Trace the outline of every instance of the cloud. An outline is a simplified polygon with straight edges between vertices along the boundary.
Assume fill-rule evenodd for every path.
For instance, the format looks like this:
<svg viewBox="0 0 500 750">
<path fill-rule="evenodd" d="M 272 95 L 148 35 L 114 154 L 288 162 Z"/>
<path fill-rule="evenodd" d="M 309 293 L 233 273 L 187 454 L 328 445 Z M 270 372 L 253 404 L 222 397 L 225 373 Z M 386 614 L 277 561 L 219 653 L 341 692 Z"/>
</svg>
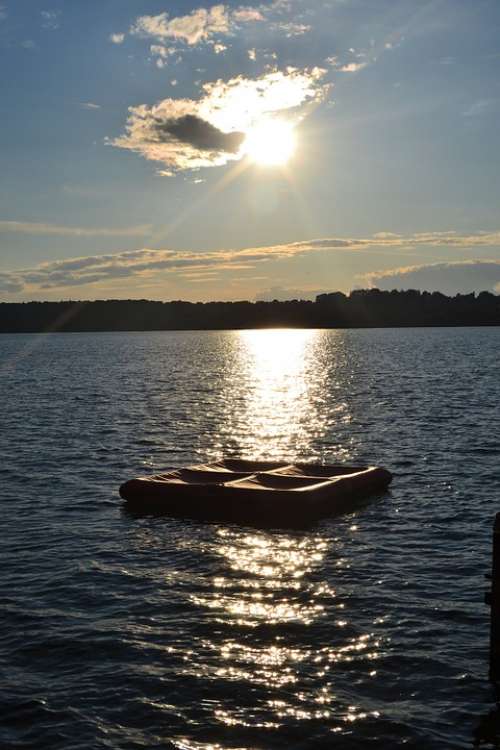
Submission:
<svg viewBox="0 0 500 750">
<path fill-rule="evenodd" d="M 83 102 L 79 104 L 81 105 L 80 106 L 85 109 L 92 110 L 100 109 L 101 107 L 102 106 L 93 102 Z"/>
<path fill-rule="evenodd" d="M 462 113 L 464 117 L 470 118 L 479 117 L 493 113 L 497 110 L 500 102 L 500 99 L 488 98 L 490 99 L 480 99 L 473 103 L 467 110 Z"/>
<path fill-rule="evenodd" d="M 394 34 L 390 40 L 378 45 L 372 39 L 367 49 L 350 47 L 343 60 L 339 55 L 331 55 L 325 59 L 325 63 L 331 66 L 336 72 L 345 73 L 357 73 L 371 65 L 375 64 L 379 58 L 384 53 L 388 53 L 400 46 L 403 38 L 398 34 Z"/>
<path fill-rule="evenodd" d="M 475 233 L 462 235 L 452 230 L 447 231 L 414 233 L 416 234 L 406 236 L 388 233 L 381 233 L 373 236 L 376 238 L 387 239 L 395 243 L 403 244 L 413 246 L 424 245 L 456 247 L 500 246 L 500 230 L 490 232 L 480 231 Z"/>
<path fill-rule="evenodd" d="M 411 245 L 415 236 L 425 237 L 428 245 L 434 243 L 439 246 L 444 236 L 449 237 L 451 233 L 423 233 L 407 237 L 387 232 L 364 238 L 322 238 L 268 246 L 206 252 L 166 249 L 140 249 L 111 254 L 89 256 L 43 263 L 33 268 L 15 271 L 0 272 L 0 289 L 8 293 L 32 292 L 101 283 L 124 278 L 150 279 L 160 272 L 174 274 L 180 277 L 249 269 L 269 261 L 290 259 L 313 252 L 334 252 L 369 251 L 374 247 L 403 247 Z M 369 274 L 359 277 L 364 285 L 375 285 L 385 289 L 414 287 L 430 290 L 439 290 L 451 294 L 461 291 L 491 289 L 500 283 L 500 260 L 474 260 L 416 266 Z M 474 238 L 488 239 L 491 245 L 500 246 L 500 231 L 463 236 L 453 233 L 457 248 Z M 301 296 L 302 292 L 286 289 L 286 295 Z M 276 298 L 276 287 L 269 292 Z"/>
<path fill-rule="evenodd" d="M 284 259 L 316 249 L 316 244 L 303 242 L 281 245 L 211 252 L 183 251 L 167 249 L 152 250 L 147 248 L 112 254 L 89 256 L 43 263 L 33 268 L 16 271 L 0 272 L 0 290 L 15 293 L 26 291 L 33 292 L 107 282 L 113 280 L 134 277 L 139 278 L 150 277 L 160 271 L 174 273 L 180 276 L 196 273 L 251 269 L 257 264 L 270 260 Z"/>
<path fill-rule="evenodd" d="M 337 237 L 306 240 L 276 246 L 268 248 L 286 255 L 292 255 L 312 251 L 352 251 L 369 250 L 373 248 L 393 249 L 400 250 L 418 247 L 444 247 L 449 248 L 500 247 L 500 231 L 488 232 L 478 232 L 473 234 L 461 235 L 454 231 L 446 231 L 442 232 L 427 232 L 404 235 L 388 232 L 380 232 L 368 237 L 360 238 L 345 238 Z"/>
<path fill-rule="evenodd" d="M 380 232 L 365 238 L 329 238 L 309 241 L 305 244 L 330 249 L 343 247 L 353 249 L 363 249 L 372 247 L 395 248 L 435 247 L 465 248 L 482 247 L 500 247 L 500 230 L 489 232 L 481 231 L 470 234 L 461 234 L 452 230 L 447 231 L 424 232 L 405 235 L 389 232 Z M 293 243 L 299 245 L 304 243 Z"/>
<path fill-rule="evenodd" d="M 161 138 L 166 136 L 167 142 L 171 136 L 184 143 L 188 144 L 201 151 L 236 153 L 240 147 L 245 137 L 245 133 L 235 132 L 224 133 L 220 130 L 205 120 L 195 115 L 187 114 L 176 119 L 158 122 L 156 130 Z"/>
<path fill-rule="evenodd" d="M 11 274 L 8 272 L 0 272 L 0 291 L 5 292 L 11 294 L 16 294 L 22 292 L 25 288 L 25 284 L 23 280 L 16 280 L 13 274 Z"/>
<path fill-rule="evenodd" d="M 171 47 L 167 47 L 163 45 L 150 45 L 150 51 L 152 55 L 161 57 L 165 59 L 176 52 L 175 48 Z"/>
<path fill-rule="evenodd" d="M 205 41 L 215 34 L 225 34 L 229 33 L 231 26 L 230 16 L 224 5 L 215 5 L 208 9 L 200 8 L 194 10 L 188 15 L 170 18 L 168 13 L 164 12 L 156 16 L 142 16 L 137 18 L 130 30 L 131 34 L 147 37 L 151 37 L 161 40 L 169 39 L 180 40 L 190 45 L 195 45 L 201 41 Z"/>
<path fill-rule="evenodd" d="M 0 3 L 0 21 L 4 20 L 7 18 L 8 14 L 6 8 L 6 6 L 2 3 Z"/>
<path fill-rule="evenodd" d="M 438 291 L 449 295 L 485 291 L 500 291 L 500 260 L 487 260 L 471 259 L 473 260 L 456 261 L 404 267 L 382 272 L 367 274 L 361 278 L 370 285 L 384 290 L 401 289 L 418 289 L 424 291 Z"/>
<path fill-rule="evenodd" d="M 257 264 L 264 261 L 289 257 L 306 251 L 305 246 L 280 245 L 267 247 L 210 252 L 182 251 L 167 249 L 152 250 L 147 248 L 112 254 L 89 256 L 43 263 L 33 268 L 16 271 L 0 272 L 0 290 L 17 293 L 26 290 L 39 292 L 44 290 L 78 286 L 130 277 L 145 277 L 163 271 L 181 275 L 206 272 L 251 269 Z"/>
<path fill-rule="evenodd" d="M 226 82 L 221 80 L 207 83 L 202 86 L 203 95 L 199 100 L 167 98 L 152 106 L 142 105 L 130 108 L 125 134 L 107 142 L 112 145 L 137 152 L 149 160 L 160 162 L 168 168 L 162 173 L 170 175 L 174 172 L 223 165 L 243 155 L 235 146 L 240 146 L 245 132 L 262 117 L 287 112 L 297 120 L 302 118 L 305 113 L 303 106 L 308 102 L 321 100 L 328 89 L 319 82 L 325 71 L 319 68 L 299 70 L 289 67 L 286 72 L 276 71 L 254 79 L 238 76 Z M 211 136 L 207 138 L 210 129 Z"/>
<path fill-rule="evenodd" d="M 339 58 L 336 54 L 325 59 L 325 62 L 337 71 L 342 72 L 355 73 L 367 67 L 369 63 L 367 60 L 363 60 L 356 62 L 353 61 L 344 63 L 340 62 Z M 355 50 L 351 49 L 348 51 L 359 59 L 360 58 L 365 58 L 366 54 L 363 52 L 355 53 Z"/>
<path fill-rule="evenodd" d="M 111 33 L 109 37 L 109 40 L 114 44 L 119 45 L 123 43 L 125 39 L 125 34 L 123 33 Z"/>
<path fill-rule="evenodd" d="M 135 276 L 138 277 L 163 271 L 189 272 L 210 270 L 216 267 L 223 268 L 240 256 L 239 251 L 215 253 L 182 252 L 170 250 L 158 250 L 142 249 L 113 254 L 83 257 L 41 264 L 31 269 L 8 272 L 0 272 L 0 289 L 14 294 L 24 290 L 39 291 L 91 284 Z"/>
<path fill-rule="evenodd" d="M 236 36 L 244 25 L 266 23 L 266 31 L 278 34 L 289 38 L 305 34 L 311 30 L 311 26 L 284 18 L 282 14 L 291 12 L 291 3 L 279 0 L 267 4 L 263 3 L 255 7 L 241 6 L 234 9 L 226 5 L 220 4 L 207 8 L 202 7 L 194 9 L 189 14 L 171 17 L 167 11 L 154 15 L 140 15 L 130 27 L 130 34 L 163 42 L 169 39 L 172 43 L 193 47 L 197 45 L 211 43 L 214 53 L 218 54 L 222 51 L 221 37 Z"/>
<path fill-rule="evenodd" d="M 151 226 L 147 225 L 119 228 L 102 228 L 80 227 L 61 225 L 46 223 L 0 220 L 0 234 L 5 232 L 12 233 L 45 236 L 101 237 L 126 236 L 143 236 L 148 235 L 151 231 Z"/>
<path fill-rule="evenodd" d="M 257 8 L 246 7 L 242 7 L 232 12 L 232 20 L 237 23 L 261 22 L 265 20 L 262 11 Z"/>
<path fill-rule="evenodd" d="M 150 46 L 150 51 L 153 58 L 156 58 L 155 62 L 158 68 L 163 69 L 167 64 L 168 58 L 178 53 L 175 46 L 167 46 L 160 44 L 154 44 Z M 177 58 L 177 62 L 178 60 L 181 58 Z"/>
<path fill-rule="evenodd" d="M 292 22 L 279 21 L 274 23 L 270 26 L 271 30 L 284 34 L 286 38 L 290 38 L 302 35 L 311 31 L 311 26 L 309 25 Z"/>
<path fill-rule="evenodd" d="M 40 13 L 42 20 L 42 28 L 48 30 L 57 30 L 60 25 L 60 20 L 61 12 L 58 10 L 44 10 Z"/>
<path fill-rule="evenodd" d="M 340 72 L 358 72 L 368 66 L 368 62 L 361 62 L 357 63 L 352 61 L 351 63 L 345 64 L 336 69 Z"/>
</svg>

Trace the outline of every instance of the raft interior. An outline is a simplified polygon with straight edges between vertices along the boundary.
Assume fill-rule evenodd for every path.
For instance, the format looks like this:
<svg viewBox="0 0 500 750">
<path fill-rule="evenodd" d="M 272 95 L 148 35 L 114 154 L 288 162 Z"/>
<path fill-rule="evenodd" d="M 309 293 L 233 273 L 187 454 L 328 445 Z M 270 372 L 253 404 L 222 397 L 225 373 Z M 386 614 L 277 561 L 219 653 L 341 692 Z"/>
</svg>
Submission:
<svg viewBox="0 0 500 750">
<path fill-rule="evenodd" d="M 258 522 L 282 525 L 315 519 L 328 515 L 335 515 L 352 509 L 357 502 L 372 494 L 385 491 L 392 479 L 390 472 L 382 467 L 289 463 L 281 461 L 255 461 L 240 459 L 225 459 L 217 462 L 190 466 L 160 474 L 133 478 L 120 486 L 120 495 L 126 502 L 127 508 L 136 513 L 148 513 L 253 523 Z"/>
</svg>

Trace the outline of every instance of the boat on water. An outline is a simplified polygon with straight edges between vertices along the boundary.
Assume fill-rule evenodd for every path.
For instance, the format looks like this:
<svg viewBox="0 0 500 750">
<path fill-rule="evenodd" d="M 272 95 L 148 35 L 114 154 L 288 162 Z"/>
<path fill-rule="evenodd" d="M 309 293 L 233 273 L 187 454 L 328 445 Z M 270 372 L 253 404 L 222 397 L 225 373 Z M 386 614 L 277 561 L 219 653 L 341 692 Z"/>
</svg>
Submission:
<svg viewBox="0 0 500 750">
<path fill-rule="evenodd" d="M 284 525 L 306 522 L 330 515 L 336 515 L 354 508 L 357 502 L 372 494 L 385 491 L 392 480 L 391 472 L 381 467 L 330 465 L 235 459 L 225 459 L 217 462 L 190 466 L 165 473 L 134 478 L 122 484 L 119 491 L 127 506 L 133 512 L 193 517 L 205 520 L 223 520 L 241 523 L 256 523 Z"/>
</svg>

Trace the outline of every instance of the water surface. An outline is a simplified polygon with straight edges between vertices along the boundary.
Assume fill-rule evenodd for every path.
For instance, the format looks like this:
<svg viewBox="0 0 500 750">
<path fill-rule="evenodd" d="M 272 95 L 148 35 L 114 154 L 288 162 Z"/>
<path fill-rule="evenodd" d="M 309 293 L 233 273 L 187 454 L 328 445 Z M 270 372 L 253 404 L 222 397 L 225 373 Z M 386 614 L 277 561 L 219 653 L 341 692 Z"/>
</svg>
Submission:
<svg viewBox="0 0 500 750">
<path fill-rule="evenodd" d="M 499 457 L 500 329 L 461 328 L 336 331 L 276 331 L 15 335 L 0 336 L 1 433 L 0 495 L 3 509 L 0 646 L 2 653 L 0 746 L 76 750 L 92 748 L 177 748 L 181 750 L 315 748 L 469 748 L 494 699 L 487 678 L 488 611 L 483 603 L 493 515 L 500 507 Z M 391 492 L 348 515 L 302 530 L 264 530 L 167 518 L 133 518 L 123 510 L 117 486 L 131 476 L 224 456 L 380 463 L 396 474 Z"/>
</svg>

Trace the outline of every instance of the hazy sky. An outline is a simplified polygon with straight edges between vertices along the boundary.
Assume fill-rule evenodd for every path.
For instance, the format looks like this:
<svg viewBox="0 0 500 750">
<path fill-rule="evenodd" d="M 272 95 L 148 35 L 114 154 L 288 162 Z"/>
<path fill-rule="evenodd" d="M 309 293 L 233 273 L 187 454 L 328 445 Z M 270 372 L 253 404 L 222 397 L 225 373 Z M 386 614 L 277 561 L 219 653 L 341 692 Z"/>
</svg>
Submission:
<svg viewBox="0 0 500 750">
<path fill-rule="evenodd" d="M 0 0 L 1 107 L 0 234 L 0 300 L 136 297 L 197 300 L 290 297 L 361 287 L 439 289 L 447 293 L 486 289 L 500 293 L 500 0 L 278 0 L 268 3 L 211 3 L 157 0 Z"/>
</svg>

